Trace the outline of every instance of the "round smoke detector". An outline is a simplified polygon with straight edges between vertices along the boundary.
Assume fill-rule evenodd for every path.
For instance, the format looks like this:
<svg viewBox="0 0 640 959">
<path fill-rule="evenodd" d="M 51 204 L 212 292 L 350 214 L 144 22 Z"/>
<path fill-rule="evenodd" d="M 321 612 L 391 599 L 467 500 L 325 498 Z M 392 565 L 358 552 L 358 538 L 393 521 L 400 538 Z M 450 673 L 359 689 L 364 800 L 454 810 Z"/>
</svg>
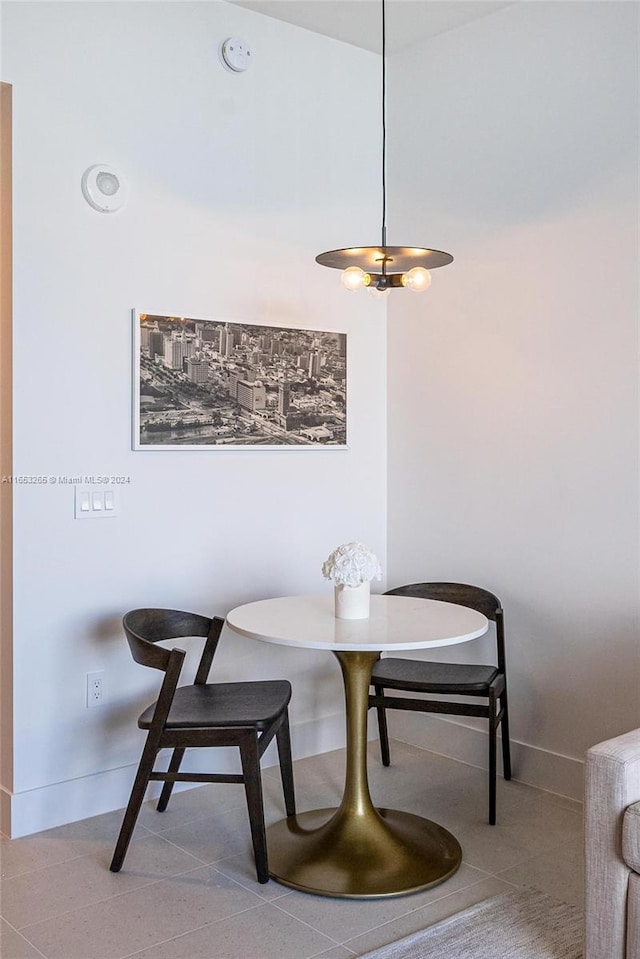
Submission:
<svg viewBox="0 0 640 959">
<path fill-rule="evenodd" d="M 127 197 L 126 184 L 121 174 L 112 167 L 106 164 L 95 164 L 87 169 L 82 176 L 82 191 L 86 200 L 95 210 L 105 213 L 115 212 L 123 206 Z"/>
<path fill-rule="evenodd" d="M 247 70 L 251 64 L 252 56 L 251 50 L 247 42 L 237 37 L 231 37 L 226 39 L 220 44 L 219 53 L 222 64 L 229 70 L 233 72 L 243 72 Z"/>
</svg>

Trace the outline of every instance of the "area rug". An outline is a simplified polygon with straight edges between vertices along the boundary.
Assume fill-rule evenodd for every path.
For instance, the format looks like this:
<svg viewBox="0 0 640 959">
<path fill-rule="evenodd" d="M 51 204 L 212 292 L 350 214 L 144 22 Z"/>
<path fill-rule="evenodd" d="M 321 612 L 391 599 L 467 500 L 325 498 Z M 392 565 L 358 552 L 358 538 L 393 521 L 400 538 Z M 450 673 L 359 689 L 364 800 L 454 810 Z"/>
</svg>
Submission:
<svg viewBox="0 0 640 959">
<path fill-rule="evenodd" d="M 361 959 L 582 959 L 582 919 L 580 911 L 575 906 L 563 903 L 532 890 L 502 894 L 478 904 L 415 934 L 368 953 Z"/>
</svg>

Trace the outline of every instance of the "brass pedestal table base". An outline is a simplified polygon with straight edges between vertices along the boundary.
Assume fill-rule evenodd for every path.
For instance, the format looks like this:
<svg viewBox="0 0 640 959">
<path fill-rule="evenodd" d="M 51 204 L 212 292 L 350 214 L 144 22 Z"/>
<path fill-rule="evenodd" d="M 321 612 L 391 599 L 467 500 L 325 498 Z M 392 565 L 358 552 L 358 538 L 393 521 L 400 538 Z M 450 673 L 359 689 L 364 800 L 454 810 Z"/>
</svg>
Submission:
<svg viewBox="0 0 640 959">
<path fill-rule="evenodd" d="M 458 841 L 444 828 L 426 819 L 402 811 L 374 808 L 370 797 L 366 765 L 368 693 L 372 667 L 379 656 L 377 652 L 333 651 L 342 669 L 346 697 L 347 760 L 344 795 L 339 808 L 314 810 L 276 823 L 267 829 L 267 837 L 270 875 L 279 882 L 299 890 L 333 897 L 378 898 L 402 895 L 441 883 L 458 869 L 463 855 Z"/>
<path fill-rule="evenodd" d="M 361 818 L 347 814 L 341 809 L 323 809 L 307 812 L 276 823 L 267 829 L 270 876 L 280 883 L 301 891 L 333 897 L 374 898 L 397 896 L 418 891 L 443 882 L 458 869 L 462 856 L 459 842 L 440 825 L 402 811 L 372 808 Z"/>
</svg>

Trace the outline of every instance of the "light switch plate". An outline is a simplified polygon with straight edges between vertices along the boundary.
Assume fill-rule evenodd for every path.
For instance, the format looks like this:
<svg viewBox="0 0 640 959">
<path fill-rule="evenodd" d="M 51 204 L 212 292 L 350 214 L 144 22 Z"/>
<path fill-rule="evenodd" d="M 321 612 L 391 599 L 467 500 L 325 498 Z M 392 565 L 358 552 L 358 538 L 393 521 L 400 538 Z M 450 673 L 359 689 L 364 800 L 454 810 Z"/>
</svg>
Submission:
<svg viewBox="0 0 640 959">
<path fill-rule="evenodd" d="M 74 490 L 75 498 L 75 519 L 102 518 L 112 518 L 118 515 L 118 498 L 113 487 L 82 487 L 76 486 Z"/>
</svg>

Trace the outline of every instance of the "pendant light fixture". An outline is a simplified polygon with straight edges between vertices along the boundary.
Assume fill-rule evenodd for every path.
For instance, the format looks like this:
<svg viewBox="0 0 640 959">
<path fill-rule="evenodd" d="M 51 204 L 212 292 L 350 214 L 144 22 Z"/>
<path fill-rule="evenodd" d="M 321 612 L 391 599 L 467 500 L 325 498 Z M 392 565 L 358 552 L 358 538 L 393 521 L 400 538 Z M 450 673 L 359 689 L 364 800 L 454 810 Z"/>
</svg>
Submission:
<svg viewBox="0 0 640 959">
<path fill-rule="evenodd" d="M 386 224 L 386 41 L 385 0 L 381 0 L 382 12 L 382 219 L 381 242 L 379 246 L 343 248 L 319 254 L 315 261 L 325 267 L 342 270 L 342 283 L 349 291 L 367 287 L 371 294 L 378 297 L 388 295 L 392 288 L 406 288 L 420 293 L 431 285 L 430 270 L 447 265 L 453 261 L 453 255 L 442 251 L 418 247 L 388 246 Z"/>
</svg>

